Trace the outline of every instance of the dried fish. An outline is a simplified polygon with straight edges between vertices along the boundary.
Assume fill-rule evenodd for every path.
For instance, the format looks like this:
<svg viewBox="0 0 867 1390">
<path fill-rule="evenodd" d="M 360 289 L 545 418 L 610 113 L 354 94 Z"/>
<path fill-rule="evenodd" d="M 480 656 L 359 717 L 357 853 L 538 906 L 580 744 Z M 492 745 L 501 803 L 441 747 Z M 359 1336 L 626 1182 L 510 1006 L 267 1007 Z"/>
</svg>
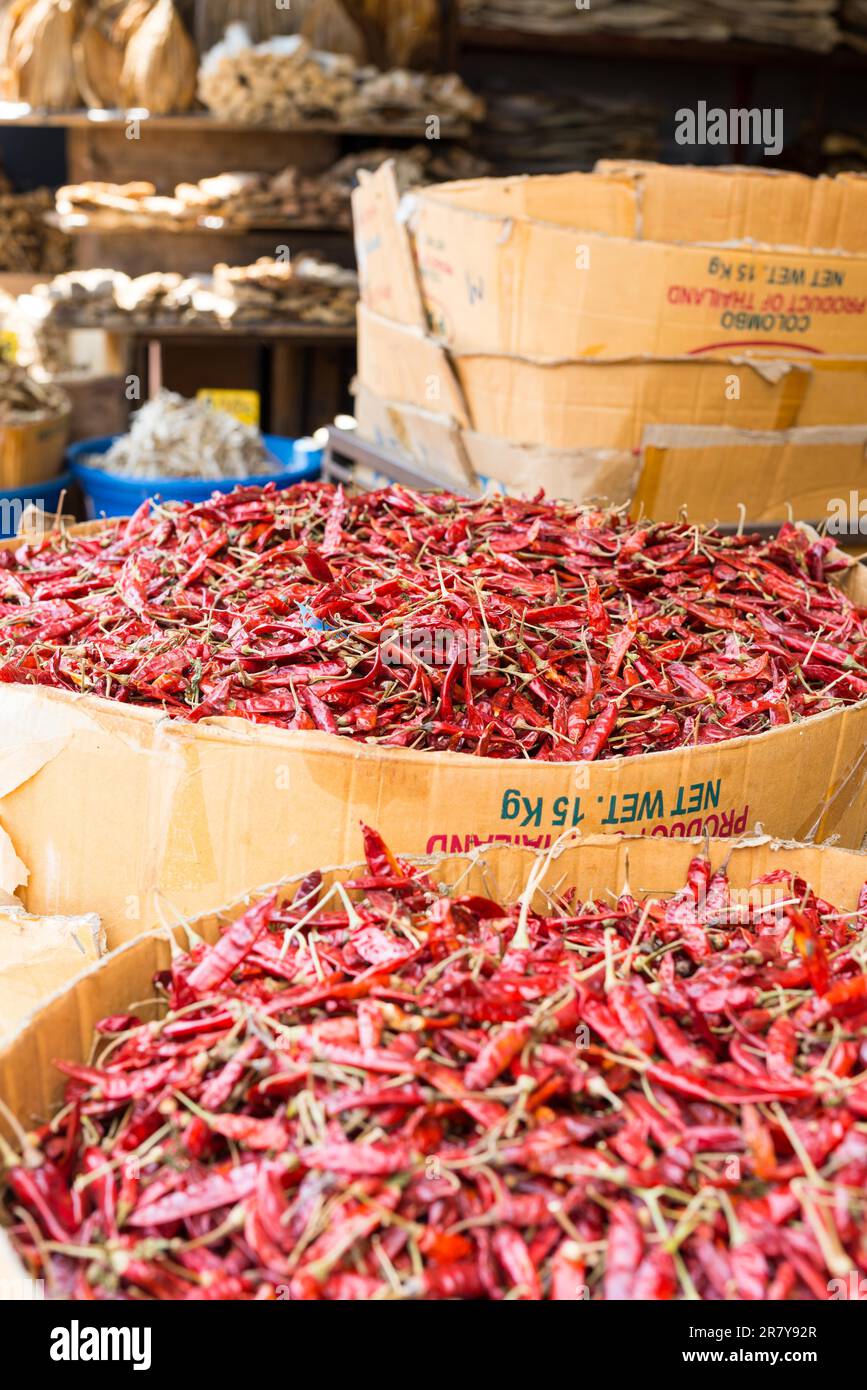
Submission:
<svg viewBox="0 0 867 1390">
<path fill-rule="evenodd" d="M 38 381 L 30 372 L 19 365 L 0 359 L 0 425 L 17 424 L 51 418 L 68 412 L 70 408 L 69 398 L 62 389 L 51 384 Z"/>
<path fill-rule="evenodd" d="M 229 414 L 203 401 L 185 398 L 177 393 L 163 390 L 133 414 L 129 432 L 114 442 L 107 454 L 88 456 L 88 464 L 114 474 L 131 478 L 199 478 L 207 480 L 238 479 L 263 475 L 273 469 L 273 462 L 258 432 Z"/>
<path fill-rule="evenodd" d="M 484 117 L 484 104 L 456 74 L 433 76 L 423 72 L 395 69 L 382 72 L 377 67 L 360 65 L 350 54 L 319 52 L 301 35 L 281 36 L 254 46 L 243 23 L 228 26 L 224 40 L 203 56 L 199 74 L 199 95 L 204 104 L 223 118 L 240 123 L 286 127 L 306 120 L 327 119 L 338 124 L 393 117 L 422 121 L 433 111 L 441 120 L 478 121 Z"/>
</svg>

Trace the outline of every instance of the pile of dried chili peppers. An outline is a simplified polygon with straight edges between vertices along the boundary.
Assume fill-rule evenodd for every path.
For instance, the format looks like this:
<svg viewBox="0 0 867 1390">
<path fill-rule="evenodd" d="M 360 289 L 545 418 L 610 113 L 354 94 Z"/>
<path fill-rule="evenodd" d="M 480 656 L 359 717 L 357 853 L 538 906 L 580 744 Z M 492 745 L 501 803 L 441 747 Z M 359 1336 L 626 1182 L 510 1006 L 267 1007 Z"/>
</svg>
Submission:
<svg viewBox="0 0 867 1390">
<path fill-rule="evenodd" d="M 585 903 L 561 884 L 531 907 L 531 883 L 519 904 L 437 888 L 365 829 L 366 867 L 357 879 L 329 888 L 313 873 L 284 906 L 272 898 L 250 908 L 212 947 L 199 943 L 157 980 L 168 1010 L 157 1023 L 126 1016 L 103 1019 L 92 1065 L 58 1064 L 68 1078 L 66 1103 L 48 1127 L 20 1136 L 21 1154 L 6 1153 L 4 1211 L 19 1252 L 55 1295 L 86 1299 L 822 1299 L 867 1271 L 867 890 L 855 912 L 841 912 L 816 896 L 794 867 L 770 872 L 746 901 L 704 857 L 694 858 L 681 891 L 636 902 L 628 889 Z"/>
<path fill-rule="evenodd" d="M 383 745 L 560 761 L 637 754 L 753 734 L 867 697 L 867 615 L 828 579 L 839 566 L 828 539 L 812 541 L 789 523 L 769 542 L 681 524 L 632 525 L 619 516 L 538 500 L 421 495 L 399 487 L 352 498 L 331 487 L 309 483 L 285 492 L 248 487 L 195 506 L 148 507 L 88 538 L 58 535 L 0 554 L 0 681 L 31 682 L 156 708 L 190 720 L 230 714 L 291 729 L 317 729 Z"/>
</svg>

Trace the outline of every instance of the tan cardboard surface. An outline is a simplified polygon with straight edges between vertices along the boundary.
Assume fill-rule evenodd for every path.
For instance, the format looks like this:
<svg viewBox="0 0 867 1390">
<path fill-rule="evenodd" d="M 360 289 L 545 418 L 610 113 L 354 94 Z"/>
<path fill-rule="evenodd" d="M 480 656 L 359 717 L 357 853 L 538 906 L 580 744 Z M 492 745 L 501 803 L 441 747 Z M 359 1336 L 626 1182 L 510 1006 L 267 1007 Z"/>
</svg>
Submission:
<svg viewBox="0 0 867 1390">
<path fill-rule="evenodd" d="M 448 415 L 458 426 L 468 426 L 470 422 L 464 398 L 447 353 L 440 345 L 418 328 L 400 327 L 360 304 L 358 310 L 358 378 L 383 398 L 409 403 L 434 413 Z"/>
<path fill-rule="evenodd" d="M 355 416 L 359 435 L 393 458 L 417 463 L 445 486 L 475 492 L 479 486 L 477 475 L 468 457 L 461 431 L 451 417 L 383 398 L 357 381 L 353 388 Z M 504 442 L 497 441 L 504 450 L 510 446 Z"/>
<path fill-rule="evenodd" d="M 398 199 L 393 170 L 385 165 L 355 191 L 353 202 L 363 302 L 394 321 L 433 331 L 453 350 L 564 359 L 735 353 L 766 356 L 867 355 L 867 221 L 862 214 L 867 184 L 856 179 L 810 181 L 795 175 L 730 175 L 650 166 L 633 175 L 631 192 L 618 177 L 574 175 L 439 185 Z M 745 226 L 776 234 L 784 223 L 824 238 L 799 247 L 795 231 L 783 246 L 742 241 Z M 712 236 L 706 228 L 704 198 L 710 198 Z M 632 228 L 623 210 L 634 199 Z M 854 250 L 834 249 L 842 236 Z"/>
<path fill-rule="evenodd" d="M 550 362 L 500 354 L 450 354 L 428 334 L 396 324 L 360 305 L 358 316 L 359 381 L 379 396 L 445 416 L 488 437 L 558 449 L 638 448 L 644 427 L 653 424 L 697 424 L 755 430 L 778 430 L 803 425 L 863 423 L 867 416 L 867 358 L 776 359 L 718 356 L 606 361 Z"/>
<path fill-rule="evenodd" d="M 415 462 L 447 486 L 458 485 L 475 493 L 492 480 L 514 495 L 534 495 L 541 487 L 547 495 L 582 503 L 606 498 L 617 506 L 629 503 L 635 489 L 639 466 L 637 453 L 630 450 L 598 449 L 551 449 L 541 445 L 521 445 L 468 430 L 459 430 L 447 416 L 437 416 L 410 405 L 383 399 L 359 383 L 355 390 L 355 414 L 360 435 L 395 458 Z M 388 485 L 384 475 L 379 485 Z"/>
<path fill-rule="evenodd" d="M 150 997 L 153 974 L 168 967 L 172 955 L 167 933 L 158 933 L 130 942 L 48 999 L 14 1034 L 0 1042 L 0 1097 L 24 1128 L 46 1120 L 62 1094 L 63 1078 L 50 1065 L 52 1057 L 80 1061 L 88 1056 L 95 1021 L 114 1013 L 128 1012 L 132 1004 Z M 698 847 L 695 841 L 605 837 L 561 847 L 540 884 L 540 890 L 556 883 L 560 892 L 574 885 L 580 896 L 620 893 L 626 880 L 637 897 L 673 891 L 683 885 L 688 862 Z M 733 888 L 742 889 L 759 876 L 777 868 L 795 866 L 817 894 L 844 909 L 855 907 L 865 876 L 865 856 L 837 849 L 782 845 L 761 838 L 743 844 L 711 841 L 710 852 L 714 868 L 725 861 Z M 462 890 L 515 901 L 524 890 L 535 858 L 529 851 L 493 844 L 469 859 L 455 855 L 435 863 L 435 880 L 445 883 L 461 882 Z M 214 941 L 222 924 L 240 914 L 247 902 L 265 893 L 262 887 L 232 907 L 208 915 L 190 924 L 197 936 Z M 19 1278 L 24 1274 L 4 1233 L 0 1230 L 0 1280 Z M 390 845 L 399 855 L 408 851 L 406 836 L 397 836 Z M 352 857 L 358 856 L 361 848 L 357 829 L 347 844 Z M 351 867 L 325 875 L 325 883 L 352 875 Z M 322 863 L 313 846 L 305 870 Z M 287 883 L 283 900 L 293 895 L 295 884 Z M 179 931 L 175 939 L 185 946 L 187 933 Z M 138 1006 L 140 1017 L 152 1016 Z M 543 906 L 541 892 L 535 905 Z"/>
<path fill-rule="evenodd" d="M 83 917 L 41 917 L 28 915 L 22 908 L 0 907 L 0 1037 L 9 1032 L 46 998 L 65 985 L 104 953 L 105 943 L 99 918 L 91 914 Z"/>
<path fill-rule="evenodd" d="M 11 489 L 47 482 L 60 472 L 70 427 L 70 411 L 66 410 L 63 414 L 40 420 L 15 424 L 0 424 L 0 489 Z"/>
<path fill-rule="evenodd" d="M 828 521 L 830 503 L 838 498 L 849 507 L 851 494 L 867 496 L 867 425 L 844 428 L 814 427 L 772 433 L 695 427 L 652 426 L 645 431 L 642 449 L 642 466 L 633 508 L 657 520 L 675 520 L 684 506 L 691 520 L 699 522 L 738 522 L 742 514 L 750 522 L 778 522 L 791 513 L 795 520 Z"/>
<path fill-rule="evenodd" d="M 373 309 L 396 321 L 421 326 L 425 321 L 410 244 L 399 222 L 399 197 L 392 161 L 387 161 L 374 173 L 360 172 L 358 185 L 352 195 L 354 234 L 359 280 L 365 302 Z"/>
<path fill-rule="evenodd" d="M 600 235 L 541 222 L 521 221 L 462 209 L 445 201 L 441 193 L 436 199 L 419 193 L 409 222 L 425 307 L 434 333 L 457 352 L 485 351 L 554 358 L 615 358 L 636 355 L 672 356 L 713 352 L 850 355 L 867 351 L 867 255 L 703 245 L 680 245 Z"/>
<path fill-rule="evenodd" d="M 686 165 L 671 166 L 639 161 L 598 160 L 594 170 L 600 174 L 633 179 L 640 204 L 640 228 L 635 234 L 649 240 L 684 242 L 720 242 L 750 240 L 757 243 L 843 250 L 855 252 L 867 250 L 867 181 L 860 175 L 845 174 L 817 179 L 783 170 L 731 166 L 701 167 Z"/>
<path fill-rule="evenodd" d="M 552 447 L 638 448 L 645 424 L 694 422 L 762 429 L 785 428 L 795 423 L 810 383 L 810 369 L 785 362 L 774 376 L 743 360 L 675 360 L 542 364 L 515 357 L 486 355 L 457 355 L 453 361 L 470 417 L 479 432 L 544 443 Z"/>
</svg>

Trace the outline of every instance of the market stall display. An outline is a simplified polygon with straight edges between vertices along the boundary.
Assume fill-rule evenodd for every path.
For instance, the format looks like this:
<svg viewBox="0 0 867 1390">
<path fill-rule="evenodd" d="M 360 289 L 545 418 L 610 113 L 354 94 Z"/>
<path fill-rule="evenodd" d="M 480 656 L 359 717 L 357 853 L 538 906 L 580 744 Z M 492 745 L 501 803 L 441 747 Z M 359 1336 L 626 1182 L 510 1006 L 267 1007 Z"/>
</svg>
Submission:
<svg viewBox="0 0 867 1390">
<path fill-rule="evenodd" d="M 867 1084 L 862 1055 L 867 981 L 859 951 L 867 925 L 862 858 L 798 845 L 727 848 L 598 841 L 538 858 L 500 849 L 474 860 L 409 863 L 363 826 L 366 863 L 340 873 L 315 871 L 222 917 L 198 923 L 191 949 L 143 940 L 83 980 L 75 1036 L 51 1006 L 0 1054 L 0 1075 L 12 1098 L 25 1096 L 28 1044 L 58 1057 L 54 1076 L 39 1076 L 40 1126 L 27 1135 L 17 1126 L 6 1160 L 5 1225 L 17 1256 L 61 1298 L 244 1299 L 825 1300 L 831 1279 L 867 1270 L 863 1245 Z"/>
<path fill-rule="evenodd" d="M 721 42 L 735 38 L 825 51 L 832 48 L 839 38 L 835 0 L 799 0 L 782 6 L 773 0 L 721 0 L 710 7 L 692 0 L 664 0 L 663 4 L 615 0 L 593 0 L 592 6 L 576 6 L 573 0 L 538 0 L 530 6 L 523 0 L 460 0 L 462 22 L 486 28 L 552 35 L 608 33 L 665 39 L 694 39 Z"/>
<path fill-rule="evenodd" d="M 99 0 L 81 5 L 72 0 L 24 0 L 7 6 L 0 25 L 0 62 L 2 99 L 50 109 L 67 109 L 83 104 L 95 107 L 145 107 L 155 114 L 188 110 L 195 100 L 198 63 L 196 48 L 171 0 Z"/>
<path fill-rule="evenodd" d="M 112 269 L 68 272 L 47 283 L 36 285 L 20 307 L 20 313 L 32 323 L 34 332 L 71 327 L 113 327 L 121 320 L 144 324 L 156 321 L 226 324 L 279 318 L 327 324 L 352 324 L 357 300 L 357 278 L 354 272 L 304 253 L 292 259 L 262 258 L 251 266 L 216 265 L 211 276 L 186 277 L 176 272 L 155 272 L 132 278 Z"/>
<path fill-rule="evenodd" d="M 110 230 L 156 230 L 177 231 L 193 228 L 236 229 L 291 224 L 351 227 L 351 195 L 360 171 L 374 171 L 387 159 L 393 159 L 399 185 L 404 189 L 427 182 L 480 176 L 490 171 L 486 162 L 455 145 L 440 151 L 433 145 L 415 145 L 408 149 L 371 149 L 347 155 L 320 174 L 310 174 L 291 165 L 273 176 L 249 171 L 229 172 L 190 184 L 177 184 L 172 196 L 159 196 L 153 183 L 117 184 L 95 182 L 58 188 L 55 205 L 59 226 L 68 231 L 85 226 Z"/>
<path fill-rule="evenodd" d="M 255 46 L 243 24 L 232 24 L 223 41 L 203 56 L 199 77 L 199 98 L 219 117 L 247 124 L 289 127 L 305 120 L 326 119 L 345 125 L 396 116 L 417 118 L 422 123 L 433 112 L 442 122 L 480 121 L 485 107 L 456 74 L 432 75 L 403 69 L 380 70 L 360 63 L 349 54 L 320 52 L 301 36 L 277 37 Z"/>
<path fill-rule="evenodd" d="M 0 186 L 0 273 L 32 272 L 52 275 L 66 270 L 71 262 L 71 243 L 62 230 L 49 225 L 46 215 L 53 206 L 53 196 L 48 189 L 38 189 L 31 192 L 16 192 L 7 186 Z"/>
<path fill-rule="evenodd" d="M 265 472 L 269 456 L 259 433 L 227 412 L 214 408 L 207 401 L 186 400 L 176 393 L 163 391 L 133 413 L 128 434 L 116 440 L 105 454 L 83 456 L 84 463 L 121 477 L 154 479 L 195 478 L 206 480 L 244 479 Z"/>
</svg>

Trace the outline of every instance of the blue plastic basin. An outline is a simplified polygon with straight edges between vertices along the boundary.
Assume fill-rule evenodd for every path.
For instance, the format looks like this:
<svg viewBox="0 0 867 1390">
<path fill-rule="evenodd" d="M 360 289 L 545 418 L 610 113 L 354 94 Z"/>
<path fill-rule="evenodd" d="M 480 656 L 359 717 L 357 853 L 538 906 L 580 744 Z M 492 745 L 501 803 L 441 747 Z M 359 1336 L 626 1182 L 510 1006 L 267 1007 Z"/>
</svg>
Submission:
<svg viewBox="0 0 867 1390">
<path fill-rule="evenodd" d="M 0 490 L 0 538 L 5 539 L 13 537 L 17 534 L 23 513 L 30 504 L 35 504 L 45 512 L 53 514 L 57 511 L 62 491 L 70 488 L 73 479 L 68 471 L 40 484 L 32 483 L 17 489 Z"/>
<path fill-rule="evenodd" d="M 306 442 L 272 435 L 262 435 L 263 443 L 275 460 L 275 470 L 270 473 L 242 479 L 209 480 L 152 478 L 126 478 L 87 465 L 83 460 L 90 455 L 106 454 L 117 436 L 93 438 L 76 443 L 67 450 L 67 458 L 72 475 L 83 487 L 88 517 L 130 515 L 147 499 L 158 497 L 163 501 L 201 502 L 216 492 L 230 492 L 239 486 L 262 485 L 272 482 L 281 488 L 319 477 L 323 451 L 307 447 Z"/>
</svg>

